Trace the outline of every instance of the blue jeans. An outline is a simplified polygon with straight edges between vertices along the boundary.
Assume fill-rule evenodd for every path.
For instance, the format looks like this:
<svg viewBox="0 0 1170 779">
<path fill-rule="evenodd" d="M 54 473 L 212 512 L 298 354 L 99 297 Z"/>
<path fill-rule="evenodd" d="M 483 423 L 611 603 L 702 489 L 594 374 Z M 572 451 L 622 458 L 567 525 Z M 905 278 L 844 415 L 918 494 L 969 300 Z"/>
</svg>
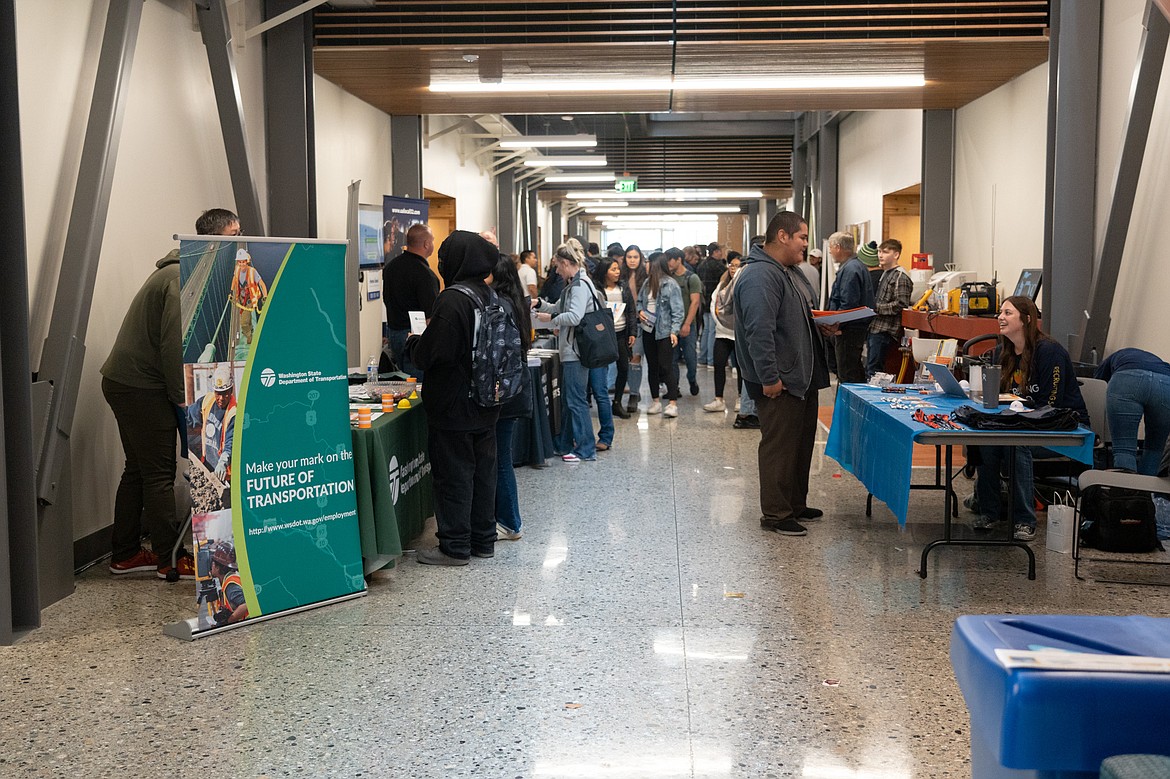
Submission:
<svg viewBox="0 0 1170 779">
<path fill-rule="evenodd" d="M 697 365 L 696 360 L 696 334 L 692 323 L 692 327 L 688 335 L 684 337 L 680 335 L 672 357 L 675 364 L 677 364 L 680 353 L 686 364 L 687 368 L 687 379 L 690 384 L 695 384 L 697 379 L 696 376 Z"/>
<path fill-rule="evenodd" d="M 496 425 L 497 468 L 496 479 L 495 512 L 496 522 L 512 532 L 520 531 L 521 521 L 518 500 L 518 491 L 512 459 L 512 446 L 514 429 L 517 421 L 515 418 L 499 418 Z"/>
<path fill-rule="evenodd" d="M 596 441 L 593 435 L 591 417 L 586 398 L 586 393 L 589 381 L 589 370 L 585 368 L 576 360 L 562 362 L 561 398 L 562 402 L 562 426 L 555 442 L 555 448 L 558 453 L 572 453 L 583 459 L 594 459 L 596 455 Z"/>
<path fill-rule="evenodd" d="M 1013 447 L 991 446 L 978 446 L 969 449 L 977 448 L 982 461 L 978 467 L 975 493 L 980 513 L 983 517 L 998 521 L 1001 510 L 1000 480 L 1001 467 Z M 1012 496 L 1013 514 L 1011 518 L 1013 525 L 1026 525 L 1034 529 L 1036 525 L 1033 492 L 1033 448 L 1021 446 L 1015 448 L 1015 471 L 1014 488 Z"/>
<path fill-rule="evenodd" d="M 405 344 L 410 333 L 409 330 L 401 330 L 389 329 L 388 334 L 391 354 L 400 371 L 416 378 L 421 382 L 423 378 L 423 372 L 408 359 L 405 353 Z"/>
<path fill-rule="evenodd" d="M 867 337 L 866 371 L 867 377 L 871 377 L 876 373 L 884 371 L 886 356 L 891 348 L 897 348 L 899 344 L 898 340 L 892 335 L 888 333 L 870 333 Z"/>
<path fill-rule="evenodd" d="M 613 419 L 612 405 L 608 391 L 608 372 L 610 365 L 589 369 L 589 380 L 596 405 L 600 428 L 597 439 L 608 446 L 612 445 L 615 431 Z"/>
<path fill-rule="evenodd" d="M 699 346 L 698 362 L 708 365 L 712 365 L 714 361 L 714 357 L 713 350 L 715 338 L 715 316 L 707 310 L 703 315 L 703 328 Z"/>
<path fill-rule="evenodd" d="M 1107 392 L 1107 418 L 1112 444 L 1114 466 L 1146 475 L 1156 474 L 1170 429 L 1170 376 L 1143 370 L 1122 370 L 1113 374 L 1108 383 Z M 1139 424 L 1144 417 L 1145 426 L 1143 452 L 1139 463 L 1137 456 L 1137 441 Z"/>
</svg>

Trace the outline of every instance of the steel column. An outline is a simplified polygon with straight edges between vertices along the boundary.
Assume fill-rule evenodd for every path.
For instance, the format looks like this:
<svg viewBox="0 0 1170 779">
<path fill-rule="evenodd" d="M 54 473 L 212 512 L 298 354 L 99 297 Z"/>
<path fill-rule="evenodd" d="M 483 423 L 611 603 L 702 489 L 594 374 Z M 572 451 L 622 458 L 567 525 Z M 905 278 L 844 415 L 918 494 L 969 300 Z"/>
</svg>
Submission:
<svg viewBox="0 0 1170 779">
<path fill-rule="evenodd" d="M 550 234 L 549 239 L 550 251 L 550 255 L 545 257 L 541 257 L 538 263 L 541 267 L 543 276 L 543 271 L 547 271 L 551 254 L 557 247 L 562 242 L 564 233 L 563 201 L 557 201 L 550 206 Z M 532 247 L 539 251 L 540 247 Z"/>
<path fill-rule="evenodd" d="M 500 251 L 509 254 L 515 252 L 517 213 L 517 193 L 514 181 L 514 174 L 512 170 L 507 170 L 496 175 L 495 179 L 497 204 L 495 229 L 499 244 Z"/>
<path fill-rule="evenodd" d="M 1048 137 L 1052 167 L 1047 173 L 1051 183 L 1051 203 L 1045 205 L 1052 222 L 1046 228 L 1051 249 L 1044 268 L 1043 317 L 1046 331 L 1059 342 L 1070 347 L 1074 354 L 1081 350 L 1070 342 L 1079 338 L 1085 308 L 1093 278 L 1093 260 L 1096 186 L 1097 122 L 1085 118 L 1098 116 L 1101 0 L 1056 1 L 1056 18 L 1059 30 L 1055 39 L 1056 59 L 1049 66 L 1057 68 L 1054 134 Z"/>
<path fill-rule="evenodd" d="M 816 177 L 820 196 L 813 199 L 817 208 L 817 228 L 820 232 L 817 245 L 830 234 L 839 229 L 838 221 L 839 123 L 834 121 L 823 125 L 817 133 L 816 155 L 817 159 Z"/>
<path fill-rule="evenodd" d="M 748 238 L 749 242 L 752 237 L 764 234 L 764 230 L 760 225 L 760 203 L 759 199 L 755 199 L 748 202 L 748 216 L 747 220 L 750 231 Z M 746 254 L 750 247 L 743 253 Z"/>
<path fill-rule="evenodd" d="M 245 235 L 266 236 L 265 223 L 253 177 L 245 130 L 244 115 L 232 48 L 232 41 L 225 0 L 202 0 L 195 5 L 203 41 L 207 52 L 213 88 L 216 99 L 236 208 Z"/>
<path fill-rule="evenodd" d="M 421 117 L 416 115 L 391 116 L 391 170 L 393 195 L 403 197 L 423 199 L 422 172 L 422 130 Z"/>
<path fill-rule="evenodd" d="M 527 245 L 521 248 L 537 251 L 539 250 L 537 246 L 540 234 L 538 218 L 539 210 L 538 206 L 539 200 L 537 189 L 535 187 L 527 189 L 527 217 L 525 222 Z"/>
<path fill-rule="evenodd" d="M 317 237 L 316 208 L 314 105 L 313 96 L 313 13 L 308 11 L 287 20 L 264 33 L 264 93 L 269 228 L 274 235 L 294 237 Z M 265 0 L 265 18 L 271 20 L 300 7 L 300 0 Z"/>
<path fill-rule="evenodd" d="M 807 220 L 808 216 L 806 208 L 806 189 L 808 180 L 807 157 L 807 146 L 801 144 L 793 149 L 793 210 Z"/>
<path fill-rule="evenodd" d="M 1110 210 L 1096 268 L 1089 291 L 1086 309 L 1080 324 L 1079 355 L 1082 360 L 1089 360 L 1094 354 L 1102 356 L 1107 344 L 1117 277 L 1121 264 L 1128 235 L 1133 206 L 1166 53 L 1170 23 L 1159 8 L 1152 3 L 1147 6 L 1138 62 L 1135 69 L 1131 100 Z"/>
<path fill-rule="evenodd" d="M 923 111 L 921 210 L 920 251 L 933 253 L 935 267 L 940 270 L 953 260 L 954 167 L 955 159 L 955 111 L 951 109 L 932 109 Z"/>
<path fill-rule="evenodd" d="M 0 264 L 0 644 L 10 645 L 21 632 L 40 626 L 40 607 L 38 590 L 36 501 L 34 482 L 28 478 L 28 465 L 34 461 L 28 320 L 29 309 L 26 240 L 24 219 L 14 0 L 0 0 L 0 192 L 6 207 L 0 210 L 0 232 L 6 240 L 6 261 Z"/>
<path fill-rule="evenodd" d="M 44 344 L 38 378 L 41 393 L 52 387 L 41 430 L 42 440 L 37 478 L 37 495 L 40 502 L 38 544 L 40 593 L 43 604 L 52 603 L 73 591 L 72 517 L 68 510 L 71 486 L 67 482 L 70 436 L 84 359 L 85 342 L 115 167 L 131 69 L 144 0 L 110 0 L 71 213 L 47 337 Z"/>
</svg>

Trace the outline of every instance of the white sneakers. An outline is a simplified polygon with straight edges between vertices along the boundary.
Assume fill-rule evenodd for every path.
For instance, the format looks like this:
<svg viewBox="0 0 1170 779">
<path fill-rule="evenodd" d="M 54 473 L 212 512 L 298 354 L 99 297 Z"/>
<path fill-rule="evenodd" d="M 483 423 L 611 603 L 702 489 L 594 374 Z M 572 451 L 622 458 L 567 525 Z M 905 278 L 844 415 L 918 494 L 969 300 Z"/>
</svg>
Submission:
<svg viewBox="0 0 1170 779">
<path fill-rule="evenodd" d="M 513 532 L 506 528 L 501 524 L 497 522 L 497 540 L 512 541 L 518 540 L 522 538 L 522 531 L 518 530 Z"/>
<path fill-rule="evenodd" d="M 672 402 L 667 405 L 663 412 L 664 417 L 674 418 L 678 418 L 678 408 L 676 404 Z"/>
<path fill-rule="evenodd" d="M 648 409 L 646 413 L 651 414 L 655 414 L 662 413 L 663 407 L 659 400 L 655 399 L 654 401 Z"/>
<path fill-rule="evenodd" d="M 703 406 L 704 410 L 710 412 L 724 412 L 726 409 L 726 405 L 723 399 L 718 397 Z"/>
</svg>

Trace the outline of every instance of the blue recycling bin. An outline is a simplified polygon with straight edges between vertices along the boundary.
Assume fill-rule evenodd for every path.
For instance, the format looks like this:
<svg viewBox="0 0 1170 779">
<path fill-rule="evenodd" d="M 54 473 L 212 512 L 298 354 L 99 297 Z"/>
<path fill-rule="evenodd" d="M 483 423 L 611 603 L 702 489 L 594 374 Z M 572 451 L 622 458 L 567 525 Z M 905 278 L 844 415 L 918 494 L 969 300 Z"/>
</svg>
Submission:
<svg viewBox="0 0 1170 779">
<path fill-rule="evenodd" d="M 973 779 L 1096 779 L 1103 759 L 1118 754 L 1170 754 L 1170 674 L 1036 670 L 1004 667 L 996 656 L 995 649 L 1050 649 L 1101 654 L 1170 657 L 1170 620 L 1138 616 L 1116 617 L 1048 615 L 1034 616 L 994 615 L 959 617 L 952 632 L 950 651 L 953 669 L 969 711 Z"/>
</svg>

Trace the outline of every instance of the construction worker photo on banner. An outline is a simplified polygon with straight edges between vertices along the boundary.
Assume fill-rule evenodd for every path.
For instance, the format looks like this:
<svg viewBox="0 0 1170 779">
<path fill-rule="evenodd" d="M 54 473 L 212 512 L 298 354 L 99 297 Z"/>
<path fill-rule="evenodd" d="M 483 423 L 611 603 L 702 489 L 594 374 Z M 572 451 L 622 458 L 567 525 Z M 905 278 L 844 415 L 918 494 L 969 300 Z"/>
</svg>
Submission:
<svg viewBox="0 0 1170 779">
<path fill-rule="evenodd" d="M 182 251 L 192 252 L 180 258 L 184 266 L 181 277 L 183 306 L 184 362 L 206 364 L 228 360 L 245 361 L 250 353 L 260 320 L 269 296 L 271 286 L 288 250 L 287 244 L 217 240 L 194 243 Z"/>
<path fill-rule="evenodd" d="M 239 573 L 233 536 L 231 510 L 194 515 L 192 522 L 192 532 L 195 549 L 196 588 L 199 629 L 229 626 L 248 618 L 248 612 L 243 589 L 243 583 Z"/>
<path fill-rule="evenodd" d="M 196 514 L 200 514 L 230 508 L 231 459 L 236 417 L 236 390 L 245 366 L 242 361 L 187 366 L 187 404 L 184 412 L 191 469 L 189 475 Z"/>
</svg>

